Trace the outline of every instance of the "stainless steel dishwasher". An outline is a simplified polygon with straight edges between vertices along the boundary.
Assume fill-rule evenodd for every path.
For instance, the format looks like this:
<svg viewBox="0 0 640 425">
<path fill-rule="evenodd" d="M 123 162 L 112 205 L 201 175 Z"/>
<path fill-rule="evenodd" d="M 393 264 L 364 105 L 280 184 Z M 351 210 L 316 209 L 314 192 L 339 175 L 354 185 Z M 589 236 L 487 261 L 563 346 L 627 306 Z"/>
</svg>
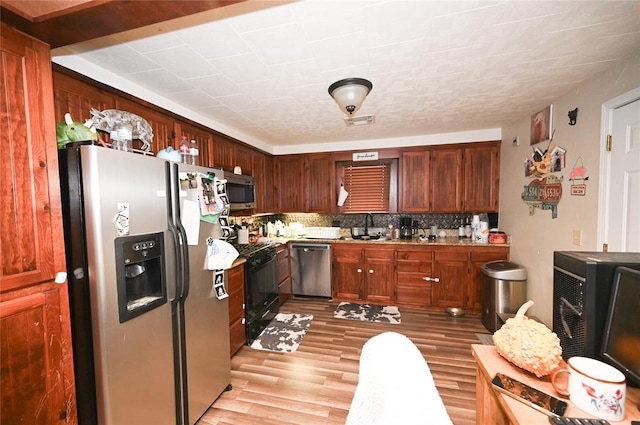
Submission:
<svg viewBox="0 0 640 425">
<path fill-rule="evenodd" d="M 302 296 L 331 297 L 331 244 L 309 243 L 291 243 L 291 267 L 293 294 Z"/>
</svg>

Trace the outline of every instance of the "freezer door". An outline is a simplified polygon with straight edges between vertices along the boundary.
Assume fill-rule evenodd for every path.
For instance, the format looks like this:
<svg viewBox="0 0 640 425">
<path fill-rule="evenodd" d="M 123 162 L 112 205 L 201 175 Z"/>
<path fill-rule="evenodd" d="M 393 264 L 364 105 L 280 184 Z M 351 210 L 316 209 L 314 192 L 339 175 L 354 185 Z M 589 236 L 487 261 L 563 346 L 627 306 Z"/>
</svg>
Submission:
<svg viewBox="0 0 640 425">
<path fill-rule="evenodd" d="M 214 290 L 214 281 L 215 271 L 206 269 L 207 237 L 219 238 L 221 233 L 219 224 L 199 220 L 197 236 L 197 244 L 188 244 L 189 256 L 189 288 L 187 297 L 184 301 L 185 333 L 185 345 L 187 372 L 187 383 L 189 425 L 195 424 L 230 383 L 230 356 L 228 299 L 218 299 Z M 198 198 L 197 184 L 185 185 L 183 181 L 181 197 L 181 217 L 183 224 L 190 219 L 185 216 L 184 201 L 197 202 Z M 219 171 L 200 167 L 181 168 L 178 173 L 184 178 L 186 172 L 192 173 L 197 172 L 204 174 L 219 173 Z"/>
<path fill-rule="evenodd" d="M 164 302 L 145 312 L 121 323 L 118 307 L 116 239 L 124 235 L 127 225 L 129 235 L 159 234 L 165 238 L 164 246 L 171 244 L 167 230 L 164 160 L 93 146 L 81 146 L 81 160 L 86 222 L 88 271 L 89 275 L 97 393 L 98 425 L 118 425 L 126 423 L 145 424 L 176 424 L 174 396 L 173 346 L 170 302 Z M 166 283 L 170 286 L 171 276 L 166 275 Z"/>
</svg>

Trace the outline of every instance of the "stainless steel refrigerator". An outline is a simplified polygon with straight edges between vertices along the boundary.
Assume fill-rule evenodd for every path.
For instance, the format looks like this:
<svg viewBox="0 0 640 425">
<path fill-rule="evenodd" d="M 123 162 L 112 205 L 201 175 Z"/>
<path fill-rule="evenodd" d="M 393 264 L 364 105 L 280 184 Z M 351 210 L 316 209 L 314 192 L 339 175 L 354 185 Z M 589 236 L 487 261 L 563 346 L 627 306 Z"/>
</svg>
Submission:
<svg viewBox="0 0 640 425">
<path fill-rule="evenodd" d="M 230 388 L 228 299 L 219 299 L 214 290 L 214 271 L 206 269 L 207 238 L 219 235 L 219 225 L 193 218 L 194 188 L 180 186 L 179 177 L 188 171 L 194 175 L 220 172 L 212 169 L 175 164 L 156 158 L 89 145 L 75 145 L 59 152 L 70 298 L 79 423 L 105 425 L 138 424 L 194 424 L 225 389 Z"/>
</svg>

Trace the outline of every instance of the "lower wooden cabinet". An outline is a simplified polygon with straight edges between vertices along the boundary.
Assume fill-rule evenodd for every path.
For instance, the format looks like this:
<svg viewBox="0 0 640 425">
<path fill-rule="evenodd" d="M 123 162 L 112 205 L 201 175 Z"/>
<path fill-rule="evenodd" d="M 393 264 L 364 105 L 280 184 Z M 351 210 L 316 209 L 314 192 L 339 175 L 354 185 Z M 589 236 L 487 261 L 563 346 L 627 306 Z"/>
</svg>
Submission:
<svg viewBox="0 0 640 425">
<path fill-rule="evenodd" d="M 346 245 L 334 244 L 332 248 L 332 263 L 333 299 L 350 300 L 376 303 L 380 304 L 394 302 L 396 298 L 395 290 L 396 286 L 395 273 L 395 249 L 393 245 L 374 247 L 350 244 Z"/>
<path fill-rule="evenodd" d="M 433 249 L 417 247 L 415 248 L 398 248 L 396 254 L 397 278 L 397 304 L 403 306 L 419 308 L 431 307 L 433 304 L 433 294 L 435 282 L 433 271 Z"/>
<path fill-rule="evenodd" d="M 434 275 L 438 279 L 435 286 L 434 302 L 434 306 L 442 308 L 453 307 L 463 307 L 465 304 L 465 294 L 466 289 L 469 284 L 469 267 L 468 263 L 469 249 L 465 247 L 442 247 L 434 251 Z"/>
<path fill-rule="evenodd" d="M 229 300 L 229 317 L 230 339 L 230 355 L 232 356 L 246 343 L 246 337 L 244 320 L 245 316 L 244 305 L 244 264 L 239 264 L 227 271 L 227 280 Z"/>
<path fill-rule="evenodd" d="M 281 244 L 276 249 L 277 254 L 276 263 L 276 278 L 278 283 L 279 303 L 281 305 L 292 296 L 292 283 L 290 269 L 289 244 Z"/>
<path fill-rule="evenodd" d="M 485 246 L 410 245 L 380 244 L 376 242 L 373 246 L 369 243 L 361 244 L 333 244 L 332 249 L 332 278 L 333 286 L 332 295 L 335 300 L 366 302 L 378 304 L 394 303 L 402 307 L 443 310 L 449 307 L 461 307 L 472 313 L 481 312 L 480 283 L 481 266 L 487 262 L 509 259 L 509 247 Z"/>
</svg>

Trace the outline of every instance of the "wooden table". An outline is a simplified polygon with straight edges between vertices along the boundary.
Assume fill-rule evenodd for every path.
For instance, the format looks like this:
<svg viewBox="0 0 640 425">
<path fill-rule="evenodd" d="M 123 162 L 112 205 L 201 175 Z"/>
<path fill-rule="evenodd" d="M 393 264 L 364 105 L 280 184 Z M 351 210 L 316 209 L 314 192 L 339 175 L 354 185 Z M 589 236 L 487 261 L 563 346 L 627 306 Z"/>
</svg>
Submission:
<svg viewBox="0 0 640 425">
<path fill-rule="evenodd" d="M 476 425 L 499 425 L 516 424 L 529 425 L 549 425 L 548 416 L 532 408 L 521 402 L 494 390 L 491 384 L 491 380 L 498 371 L 528 385 L 546 393 L 560 398 L 554 390 L 548 377 L 539 378 L 517 367 L 500 356 L 496 351 L 495 347 L 490 345 L 472 345 L 472 353 L 477 363 L 476 388 Z M 627 387 L 627 395 L 624 421 L 612 422 L 612 425 L 627 425 L 633 421 L 640 421 L 640 389 Z M 564 417 L 595 418 L 574 405 L 571 401 L 563 397 L 569 405 Z"/>
</svg>

